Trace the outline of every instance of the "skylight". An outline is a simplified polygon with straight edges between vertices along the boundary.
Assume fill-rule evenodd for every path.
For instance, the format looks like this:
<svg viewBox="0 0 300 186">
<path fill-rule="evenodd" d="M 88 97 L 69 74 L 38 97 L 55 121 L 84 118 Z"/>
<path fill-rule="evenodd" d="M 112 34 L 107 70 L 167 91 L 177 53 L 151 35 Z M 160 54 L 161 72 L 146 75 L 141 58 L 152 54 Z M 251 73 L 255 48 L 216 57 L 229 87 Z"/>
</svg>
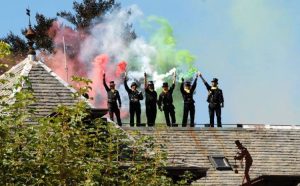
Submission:
<svg viewBox="0 0 300 186">
<path fill-rule="evenodd" d="M 227 158 L 223 156 L 208 156 L 209 159 L 211 163 L 216 170 L 232 170 L 232 168 L 230 164 L 229 163 Z"/>
</svg>

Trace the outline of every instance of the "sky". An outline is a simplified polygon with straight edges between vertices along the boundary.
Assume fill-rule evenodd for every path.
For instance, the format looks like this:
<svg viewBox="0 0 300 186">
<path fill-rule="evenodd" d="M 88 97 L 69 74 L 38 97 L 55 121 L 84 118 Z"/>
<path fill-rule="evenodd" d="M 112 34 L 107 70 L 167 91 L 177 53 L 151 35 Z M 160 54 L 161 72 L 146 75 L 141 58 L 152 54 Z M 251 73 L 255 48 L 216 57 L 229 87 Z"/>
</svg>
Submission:
<svg viewBox="0 0 300 186">
<path fill-rule="evenodd" d="M 186 49 L 196 56 L 196 66 L 208 82 L 215 77 L 219 79 L 219 87 L 223 90 L 225 101 L 225 106 L 222 110 L 222 117 L 223 123 L 281 124 L 300 124 L 300 77 L 298 72 L 300 68 L 300 11 L 300 1 L 296 0 L 187 0 L 150 0 L 120 0 L 123 7 L 135 4 L 141 9 L 144 17 L 155 15 L 167 19 L 173 28 L 178 49 Z M 72 0 L 54 0 L 50 1 L 24 0 L 3 0 L 0 13 L 1 18 L 0 37 L 4 36 L 10 31 L 19 34 L 21 29 L 27 26 L 28 19 L 25 15 L 25 9 L 29 6 L 33 14 L 40 12 L 49 17 L 54 17 L 59 10 L 72 10 Z M 196 123 L 208 123 L 208 112 L 206 100 L 207 93 L 203 84 L 199 81 L 195 97 L 196 103 Z M 133 26 L 139 37 L 143 37 L 147 40 L 148 34 L 137 21 Z"/>
</svg>

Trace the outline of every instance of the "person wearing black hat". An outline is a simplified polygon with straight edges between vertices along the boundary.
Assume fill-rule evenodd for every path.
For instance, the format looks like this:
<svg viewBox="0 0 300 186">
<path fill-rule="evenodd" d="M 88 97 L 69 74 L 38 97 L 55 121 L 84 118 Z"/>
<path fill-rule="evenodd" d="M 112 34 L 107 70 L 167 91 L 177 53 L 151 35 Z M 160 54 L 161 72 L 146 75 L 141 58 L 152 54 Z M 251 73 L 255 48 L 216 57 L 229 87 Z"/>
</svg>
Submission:
<svg viewBox="0 0 300 186">
<path fill-rule="evenodd" d="M 130 126 L 134 127 L 134 115 L 136 115 L 136 122 L 137 126 L 140 126 L 141 122 L 141 107 L 140 100 L 143 100 L 143 96 L 142 92 L 138 91 L 137 88 L 137 83 L 132 81 L 131 88 L 128 87 L 127 82 L 128 81 L 126 73 L 125 74 L 124 83 L 125 89 L 127 92 L 129 97 L 130 105 L 129 103 L 130 121 Z"/>
<path fill-rule="evenodd" d="M 145 103 L 146 109 L 147 125 L 151 127 L 155 125 L 155 123 L 157 112 L 157 93 L 155 90 L 154 84 L 153 81 L 147 81 L 147 75 L 148 74 L 144 73 L 144 77 L 145 95 Z"/>
<path fill-rule="evenodd" d="M 218 88 L 218 80 L 217 78 L 213 78 L 212 82 L 211 80 L 212 85 L 211 86 L 206 82 L 201 73 L 199 73 L 199 75 L 206 87 L 208 91 L 208 96 L 207 101 L 209 104 L 208 108 L 209 110 L 210 123 L 210 127 L 214 127 L 214 115 L 216 114 L 217 119 L 217 123 L 218 127 L 222 127 L 221 118 L 221 106 L 223 109 L 224 105 L 224 100 L 222 90 Z"/>
<path fill-rule="evenodd" d="M 115 113 L 117 120 L 117 122 L 119 126 L 122 126 L 122 124 L 120 116 L 120 109 L 118 108 L 121 108 L 121 99 L 118 90 L 115 89 L 115 85 L 114 81 L 110 81 L 109 87 L 107 86 L 105 76 L 105 72 L 103 75 L 103 84 L 107 92 L 108 99 L 107 104 L 108 102 L 108 107 L 109 115 L 111 120 L 114 121 L 114 116 L 113 116 Z M 117 101 L 119 103 L 119 107 L 117 103 Z"/>
<path fill-rule="evenodd" d="M 192 127 L 196 126 L 194 124 L 195 110 L 195 106 L 194 104 L 195 102 L 193 98 L 193 95 L 197 85 L 198 73 L 192 85 L 191 86 L 191 82 L 189 81 L 184 82 L 184 78 L 182 78 L 182 82 L 180 88 L 180 90 L 184 100 L 183 118 L 182 121 L 182 127 L 186 127 L 187 125 L 188 114 L 190 113 L 190 126 Z"/>
<path fill-rule="evenodd" d="M 169 87 L 167 82 L 164 82 L 162 87 L 163 89 L 160 95 L 159 94 L 158 105 L 160 111 L 164 111 L 165 118 L 166 120 L 167 126 L 171 126 L 170 119 L 171 116 L 172 125 L 176 123 L 175 110 L 175 108 L 173 104 L 173 96 L 172 96 L 174 88 L 175 88 L 176 74 L 177 73 L 174 73 L 173 80 L 173 82 L 170 88 Z"/>
<path fill-rule="evenodd" d="M 243 160 L 241 159 L 245 158 L 245 170 L 244 175 L 245 173 L 244 179 L 247 179 L 246 180 L 248 185 L 250 185 L 250 179 L 249 172 L 251 165 L 252 167 L 253 160 L 249 152 L 242 144 L 239 140 L 236 140 L 235 143 L 240 152 L 238 152 L 236 156 L 233 158 L 236 160 Z M 243 181 L 244 184 L 244 180 Z"/>
</svg>

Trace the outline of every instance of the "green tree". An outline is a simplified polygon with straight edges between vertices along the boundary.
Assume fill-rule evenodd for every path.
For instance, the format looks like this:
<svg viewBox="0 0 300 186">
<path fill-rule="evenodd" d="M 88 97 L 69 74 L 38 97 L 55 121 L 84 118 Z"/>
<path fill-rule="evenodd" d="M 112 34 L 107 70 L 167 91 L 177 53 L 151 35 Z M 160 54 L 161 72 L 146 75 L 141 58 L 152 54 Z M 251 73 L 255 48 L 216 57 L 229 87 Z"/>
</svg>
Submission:
<svg viewBox="0 0 300 186">
<path fill-rule="evenodd" d="M 0 185 L 133 185 L 137 186 L 148 185 L 152 186 L 161 185 L 173 185 L 171 179 L 167 177 L 164 169 L 162 169 L 166 164 L 166 154 L 158 144 L 154 143 L 154 139 L 136 133 L 134 138 L 129 135 L 112 123 L 108 123 L 99 118 L 94 119 L 90 117 L 90 111 L 85 101 L 79 101 L 73 106 L 69 106 L 59 105 L 55 110 L 54 114 L 50 117 L 39 119 L 34 116 L 35 110 L 29 109 L 35 101 L 31 87 L 26 77 L 21 77 L 17 84 L 11 89 L 8 90 L 7 96 L 1 96 L 0 105 L 1 112 L 0 117 Z M 87 85 L 74 94 L 74 99 L 83 94 L 91 88 Z M 83 82 L 88 84 L 92 82 L 82 78 L 76 78 L 77 81 Z M 8 97 L 13 93 L 14 97 Z M 25 88 L 19 89 L 26 84 Z M 2 85 L 6 81 L 1 81 Z M 11 99 L 15 100 L 13 102 L 9 101 Z"/>
<path fill-rule="evenodd" d="M 75 15 L 69 11 L 62 11 L 57 13 L 57 16 L 59 16 L 65 19 L 75 26 L 77 30 L 82 30 L 86 31 L 87 30 L 85 29 L 92 25 L 90 25 L 92 20 L 96 17 L 100 17 L 110 12 L 115 8 L 120 6 L 120 4 L 116 3 L 115 0 L 83 0 L 83 2 L 79 3 L 75 1 L 73 3 L 73 10 L 75 11 Z"/>
</svg>

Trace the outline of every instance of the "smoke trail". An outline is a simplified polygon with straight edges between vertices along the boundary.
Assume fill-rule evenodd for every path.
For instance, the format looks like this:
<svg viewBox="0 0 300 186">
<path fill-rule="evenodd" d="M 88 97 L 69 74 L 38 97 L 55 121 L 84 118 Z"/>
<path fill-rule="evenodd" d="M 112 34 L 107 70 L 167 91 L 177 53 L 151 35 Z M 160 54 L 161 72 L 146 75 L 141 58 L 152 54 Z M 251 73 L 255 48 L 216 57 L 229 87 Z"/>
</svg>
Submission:
<svg viewBox="0 0 300 186">
<path fill-rule="evenodd" d="M 78 75 L 87 77 L 93 81 L 92 88 L 90 95 L 93 99 L 93 104 L 97 107 L 106 107 L 106 93 L 102 84 L 102 76 L 105 71 L 107 81 L 114 80 L 120 92 L 121 98 L 124 106 L 122 110 L 127 112 L 128 102 L 128 97 L 123 87 L 123 82 L 122 75 L 125 70 L 128 72 L 129 82 L 134 81 L 141 85 L 143 81 L 144 71 L 149 75 L 149 79 L 153 80 L 156 87 L 160 87 L 164 81 L 171 81 L 171 76 L 176 70 L 180 77 L 192 78 L 197 71 L 194 65 L 195 57 L 188 50 L 178 50 L 176 47 L 176 42 L 171 25 L 164 19 L 152 16 L 143 21 L 143 26 L 151 31 L 151 36 L 148 42 L 139 37 L 130 41 L 126 38 L 125 26 L 138 19 L 143 19 L 142 13 L 137 6 L 132 6 L 126 9 L 122 9 L 115 11 L 108 15 L 94 20 L 94 25 L 87 34 L 61 27 L 58 23 L 55 23 L 49 32 L 53 37 L 57 51 L 48 64 L 65 80 L 65 73 L 61 65 L 63 60 L 62 54 L 62 38 L 64 35 L 67 45 L 67 49 L 72 55 L 72 51 L 80 51 L 68 58 L 69 72 L 70 75 Z M 174 96 L 175 104 L 177 108 L 176 112 L 180 114 L 182 110 L 181 96 L 178 91 L 174 91 Z M 161 117 L 160 122 L 164 121 Z M 130 10 L 130 15 L 127 11 Z"/>
</svg>

